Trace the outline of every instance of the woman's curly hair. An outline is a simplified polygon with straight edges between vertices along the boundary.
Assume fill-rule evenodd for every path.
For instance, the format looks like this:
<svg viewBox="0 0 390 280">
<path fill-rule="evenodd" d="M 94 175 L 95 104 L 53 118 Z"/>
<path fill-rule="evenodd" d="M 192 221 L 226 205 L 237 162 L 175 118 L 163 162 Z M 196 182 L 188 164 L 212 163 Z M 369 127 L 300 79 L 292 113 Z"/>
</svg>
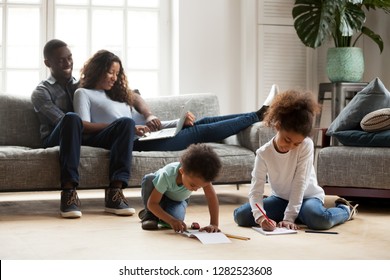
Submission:
<svg viewBox="0 0 390 280">
<path fill-rule="evenodd" d="M 119 63 L 120 67 L 118 78 L 113 86 L 110 90 L 106 90 L 106 93 L 112 100 L 126 103 L 131 106 L 133 105 L 133 92 L 128 86 L 128 82 L 120 58 L 116 55 L 106 50 L 100 50 L 93 55 L 84 65 L 81 71 L 80 87 L 90 89 L 94 89 L 98 84 L 100 80 L 105 78 L 105 76 L 114 62 Z"/>
<path fill-rule="evenodd" d="M 314 118 L 320 111 L 320 106 L 314 98 L 312 92 L 303 92 L 295 90 L 288 90 L 277 95 L 274 99 L 266 113 L 264 120 L 265 125 L 270 126 L 279 125 L 280 128 L 286 131 L 292 131 L 300 134 L 306 137 L 310 135 L 312 130 Z"/>
</svg>

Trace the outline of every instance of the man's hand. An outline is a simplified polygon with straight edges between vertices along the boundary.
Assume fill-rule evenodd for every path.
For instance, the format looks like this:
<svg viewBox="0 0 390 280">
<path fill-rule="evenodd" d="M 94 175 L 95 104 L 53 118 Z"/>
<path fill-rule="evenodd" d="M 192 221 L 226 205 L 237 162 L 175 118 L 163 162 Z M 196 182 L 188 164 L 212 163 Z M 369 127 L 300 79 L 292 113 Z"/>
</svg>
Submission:
<svg viewBox="0 0 390 280">
<path fill-rule="evenodd" d="M 135 131 L 137 136 L 141 136 L 141 137 L 145 135 L 146 133 L 150 132 L 150 130 L 147 126 L 141 125 L 136 125 L 135 128 L 136 130 Z"/>
</svg>

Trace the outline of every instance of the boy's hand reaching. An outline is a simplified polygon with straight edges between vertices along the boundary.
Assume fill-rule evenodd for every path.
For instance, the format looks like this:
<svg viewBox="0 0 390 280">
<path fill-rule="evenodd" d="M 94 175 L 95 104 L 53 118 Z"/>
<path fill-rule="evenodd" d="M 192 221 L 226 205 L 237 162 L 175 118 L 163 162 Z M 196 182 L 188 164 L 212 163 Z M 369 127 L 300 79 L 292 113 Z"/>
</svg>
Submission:
<svg viewBox="0 0 390 280">
<path fill-rule="evenodd" d="M 175 232 L 181 232 L 181 233 L 186 230 L 187 230 L 187 228 L 186 224 L 182 221 L 175 219 L 176 220 L 172 220 L 172 222 L 170 224 L 171 226 Z"/>
<path fill-rule="evenodd" d="M 220 228 L 219 230 L 218 226 L 210 224 L 211 225 L 209 225 L 205 227 L 200 228 L 199 231 L 205 231 L 210 233 L 215 232 L 220 232 Z"/>
</svg>

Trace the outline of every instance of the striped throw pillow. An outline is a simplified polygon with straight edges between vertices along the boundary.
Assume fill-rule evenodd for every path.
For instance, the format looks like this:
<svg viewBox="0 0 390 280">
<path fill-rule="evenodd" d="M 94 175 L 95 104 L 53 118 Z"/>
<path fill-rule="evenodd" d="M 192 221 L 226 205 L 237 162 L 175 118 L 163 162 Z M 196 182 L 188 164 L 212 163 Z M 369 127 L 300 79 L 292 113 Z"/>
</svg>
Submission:
<svg viewBox="0 0 390 280">
<path fill-rule="evenodd" d="M 361 128 L 365 131 L 369 132 L 373 132 L 385 130 L 390 129 L 390 108 L 384 108 L 382 109 L 376 110 L 364 116 L 360 123 Z"/>
</svg>

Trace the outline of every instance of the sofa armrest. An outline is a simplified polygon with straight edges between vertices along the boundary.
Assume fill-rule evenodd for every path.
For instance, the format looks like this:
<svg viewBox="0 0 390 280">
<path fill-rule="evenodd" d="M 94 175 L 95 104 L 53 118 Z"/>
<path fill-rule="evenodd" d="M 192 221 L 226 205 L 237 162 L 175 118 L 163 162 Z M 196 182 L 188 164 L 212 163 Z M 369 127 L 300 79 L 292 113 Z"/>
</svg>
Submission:
<svg viewBox="0 0 390 280">
<path fill-rule="evenodd" d="M 272 139 L 272 138 L 275 134 L 275 132 L 272 128 L 265 126 L 263 122 L 258 122 L 254 124 L 243 130 L 237 134 L 237 141 L 239 145 L 251 150 L 254 152 L 260 147 Z"/>
</svg>

